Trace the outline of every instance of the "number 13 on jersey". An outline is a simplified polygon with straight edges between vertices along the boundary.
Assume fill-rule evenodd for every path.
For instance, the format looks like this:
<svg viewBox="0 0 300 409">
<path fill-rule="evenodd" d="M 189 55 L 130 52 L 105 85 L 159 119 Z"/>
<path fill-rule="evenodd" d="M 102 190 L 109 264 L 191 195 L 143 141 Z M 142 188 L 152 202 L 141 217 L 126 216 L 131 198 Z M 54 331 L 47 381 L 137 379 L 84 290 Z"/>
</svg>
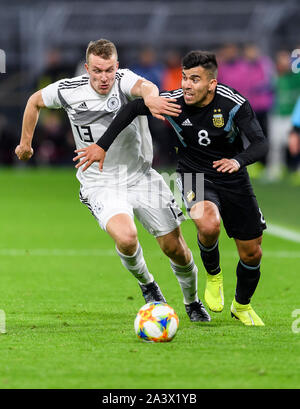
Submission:
<svg viewBox="0 0 300 409">
<path fill-rule="evenodd" d="M 91 127 L 89 126 L 79 126 L 74 124 L 75 127 L 77 131 L 79 138 L 84 142 L 89 142 L 94 143 L 94 140 L 92 136 Z"/>
</svg>

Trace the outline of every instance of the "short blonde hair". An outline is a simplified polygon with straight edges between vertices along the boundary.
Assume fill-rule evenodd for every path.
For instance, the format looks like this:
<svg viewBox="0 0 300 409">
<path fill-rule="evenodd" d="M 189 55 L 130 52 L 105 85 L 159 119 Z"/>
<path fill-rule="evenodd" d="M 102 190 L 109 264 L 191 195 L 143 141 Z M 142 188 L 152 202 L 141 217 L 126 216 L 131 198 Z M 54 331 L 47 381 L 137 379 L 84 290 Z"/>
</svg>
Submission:
<svg viewBox="0 0 300 409">
<path fill-rule="evenodd" d="M 117 50 L 115 46 L 111 41 L 104 39 L 100 39 L 96 41 L 91 41 L 88 45 L 86 52 L 86 62 L 88 65 L 89 59 L 89 55 L 91 54 L 102 57 L 102 58 L 107 59 L 111 58 L 114 54 L 118 58 Z"/>
</svg>

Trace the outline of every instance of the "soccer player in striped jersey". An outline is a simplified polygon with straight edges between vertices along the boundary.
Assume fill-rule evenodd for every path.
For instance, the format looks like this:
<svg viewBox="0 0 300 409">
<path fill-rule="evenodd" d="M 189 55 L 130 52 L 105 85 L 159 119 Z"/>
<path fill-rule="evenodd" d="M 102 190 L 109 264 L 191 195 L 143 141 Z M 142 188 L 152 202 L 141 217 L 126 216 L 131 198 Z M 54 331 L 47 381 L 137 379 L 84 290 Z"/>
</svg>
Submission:
<svg viewBox="0 0 300 409">
<path fill-rule="evenodd" d="M 234 89 L 223 84 L 217 84 L 217 62 L 214 53 L 193 50 L 182 59 L 182 89 L 164 92 L 159 95 L 177 100 L 182 110 L 178 117 L 165 116 L 176 132 L 177 138 L 178 162 L 177 171 L 179 176 L 178 183 L 187 209 L 197 228 L 197 239 L 202 260 L 207 273 L 205 293 L 205 301 L 213 312 L 221 312 L 224 306 L 223 275 L 221 268 L 218 241 L 222 219 L 228 236 L 234 238 L 239 256 L 236 272 L 237 278 L 236 291 L 231 306 L 231 314 L 246 325 L 263 326 L 263 322 L 255 312 L 250 303 L 260 278 L 260 272 L 262 232 L 266 227 L 265 221 L 257 203 L 246 168 L 246 166 L 258 160 L 267 153 L 267 144 L 265 136 L 247 99 Z M 77 166 L 99 160 L 99 168 L 102 169 L 105 153 L 120 131 L 138 115 L 146 115 L 149 111 L 142 100 L 136 100 L 123 108 L 99 141 L 87 149 L 81 150 L 76 158 L 83 160 Z"/>
<path fill-rule="evenodd" d="M 138 117 L 124 132 L 124 136 L 112 146 L 107 158 L 105 170 L 100 174 L 97 164 L 91 165 L 87 171 L 78 168 L 77 177 L 80 183 L 80 199 L 89 209 L 100 225 L 115 241 L 117 253 L 122 263 L 138 281 L 146 302 L 166 300 L 146 264 L 141 246 L 138 240 L 134 215 L 149 232 L 155 236 L 162 250 L 169 258 L 172 269 L 182 289 L 185 306 L 191 321 L 210 321 L 210 317 L 197 295 L 197 268 L 193 260 L 192 254 L 181 233 L 180 224 L 184 217 L 171 192 L 161 175 L 152 168 L 152 141 L 146 117 Z M 163 118 L 161 114 L 175 116 L 180 113 L 180 107 L 175 104 L 176 100 L 161 98 L 157 86 L 126 69 L 119 69 L 116 46 L 108 40 L 102 39 L 89 44 L 86 54 L 86 65 L 87 75 L 58 81 L 33 94 L 29 99 L 24 113 L 21 140 L 15 151 L 20 160 L 27 160 L 33 155 L 31 144 L 40 109 L 44 107 L 55 109 L 64 108 L 68 115 L 77 149 L 84 149 L 99 140 L 121 107 L 137 97 L 142 97 L 150 112 L 157 118 Z"/>
</svg>

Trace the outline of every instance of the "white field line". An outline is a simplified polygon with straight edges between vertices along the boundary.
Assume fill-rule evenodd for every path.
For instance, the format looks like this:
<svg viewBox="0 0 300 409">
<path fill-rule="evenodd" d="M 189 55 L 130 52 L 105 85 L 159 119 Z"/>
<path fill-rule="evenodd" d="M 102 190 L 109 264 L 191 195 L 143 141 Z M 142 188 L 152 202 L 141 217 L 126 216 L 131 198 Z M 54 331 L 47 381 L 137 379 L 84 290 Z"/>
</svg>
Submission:
<svg viewBox="0 0 300 409">
<path fill-rule="evenodd" d="M 17 249 L 10 248 L 6 249 L 0 249 L 0 256 L 60 256 L 76 256 L 83 257 L 97 256 L 104 257 L 116 255 L 116 251 L 112 249 L 111 250 L 91 249 L 62 249 L 56 248 L 50 249 L 52 248 L 21 249 Z"/>
<path fill-rule="evenodd" d="M 14 249 L 0 249 L 0 256 L 23 257 L 58 257 L 56 256 L 65 257 L 110 257 L 117 256 L 116 250 L 78 249 L 52 249 L 48 248 L 36 249 Z M 273 251 L 263 250 L 263 257 L 278 258 L 289 258 L 300 259 L 300 251 Z M 221 251 L 221 256 L 227 258 L 237 258 L 238 256 L 237 251 Z M 162 252 L 158 251 L 151 252 L 151 257 L 159 257 L 163 256 Z M 195 249 L 193 253 L 198 252 Z M 146 254 L 146 259 L 148 258 Z"/>
<path fill-rule="evenodd" d="M 274 224 L 268 223 L 267 228 L 265 231 L 266 234 L 268 234 L 295 242 L 300 243 L 300 233 Z"/>
<path fill-rule="evenodd" d="M 115 249 L 80 249 L 44 248 L 26 249 L 0 248 L 0 256 L 56 256 L 71 257 L 75 256 L 80 257 L 109 257 L 117 255 Z M 268 228 L 264 233 L 294 242 L 300 243 L 300 233 L 280 226 L 268 223 Z M 264 250 L 263 255 L 265 257 L 280 258 L 300 258 L 300 248 L 299 251 L 291 251 L 287 250 L 277 251 L 272 251 Z M 222 251 L 222 257 L 236 257 L 238 252 L 232 251 Z M 161 256 L 162 252 L 158 250 L 150 253 L 152 256 L 157 257 Z"/>
</svg>

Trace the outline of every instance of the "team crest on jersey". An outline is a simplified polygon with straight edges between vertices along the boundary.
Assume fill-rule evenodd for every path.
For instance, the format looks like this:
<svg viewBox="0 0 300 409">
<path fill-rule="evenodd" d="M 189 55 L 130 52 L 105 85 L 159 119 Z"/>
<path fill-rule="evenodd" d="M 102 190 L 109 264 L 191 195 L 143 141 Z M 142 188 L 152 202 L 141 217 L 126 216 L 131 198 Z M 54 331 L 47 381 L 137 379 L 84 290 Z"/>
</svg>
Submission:
<svg viewBox="0 0 300 409">
<path fill-rule="evenodd" d="M 113 96 L 109 98 L 107 102 L 107 106 L 110 111 L 114 111 L 118 108 L 120 103 L 118 98 L 114 96 Z"/>
<path fill-rule="evenodd" d="M 224 126 L 224 118 L 221 112 L 221 109 L 214 109 L 213 120 L 213 122 L 214 126 L 220 128 Z"/>
</svg>

